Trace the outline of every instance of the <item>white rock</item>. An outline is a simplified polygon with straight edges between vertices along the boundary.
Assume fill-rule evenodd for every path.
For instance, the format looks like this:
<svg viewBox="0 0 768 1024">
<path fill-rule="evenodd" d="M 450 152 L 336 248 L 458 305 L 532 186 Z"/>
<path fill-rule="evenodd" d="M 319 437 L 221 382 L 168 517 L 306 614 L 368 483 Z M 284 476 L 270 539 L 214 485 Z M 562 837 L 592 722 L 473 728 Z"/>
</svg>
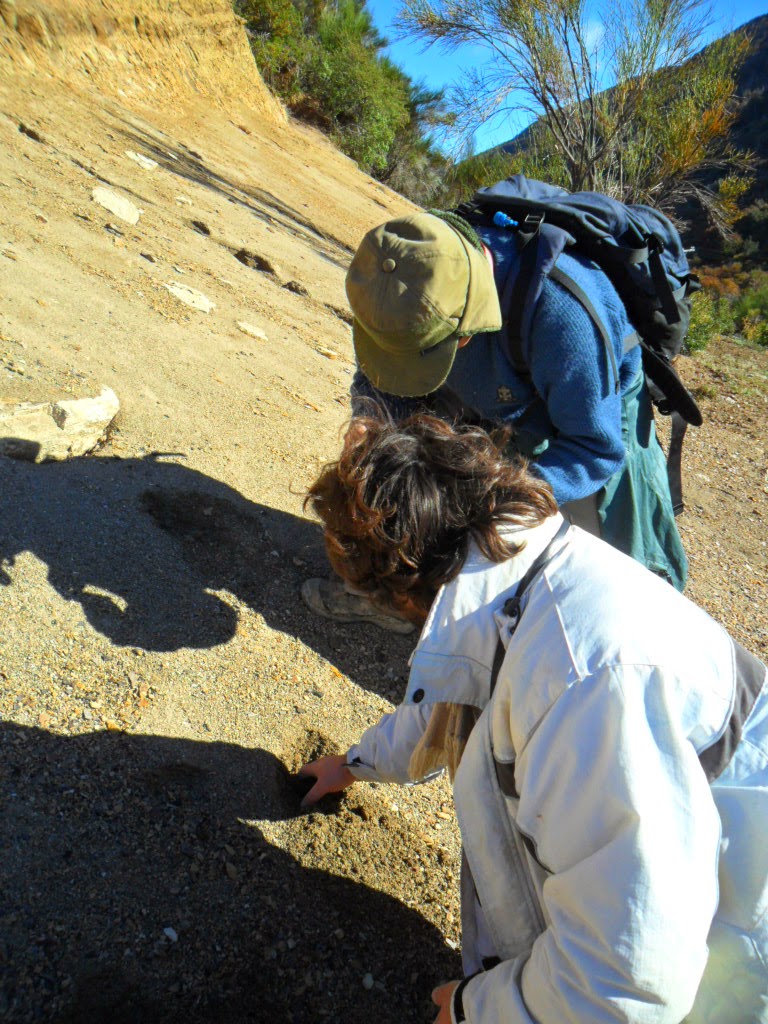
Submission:
<svg viewBox="0 0 768 1024">
<path fill-rule="evenodd" d="M 237 326 L 240 331 L 254 338 L 261 340 L 267 340 L 267 336 L 265 332 L 259 328 L 247 322 L 237 322 Z"/>
<path fill-rule="evenodd" d="M 178 935 L 175 929 L 171 927 L 167 927 L 163 929 L 164 933 L 169 940 L 174 943 L 178 941 Z"/>
<path fill-rule="evenodd" d="M 108 188 L 101 186 L 96 186 L 92 192 L 92 199 L 122 220 L 134 225 L 139 221 L 140 211 L 131 201 Z"/>
<path fill-rule="evenodd" d="M 192 200 L 188 197 L 182 195 L 178 195 L 174 198 L 177 204 L 184 205 L 192 205 Z"/>
<path fill-rule="evenodd" d="M 158 167 L 158 162 L 140 153 L 128 150 L 124 152 L 126 156 L 141 166 L 144 170 L 152 170 Z"/>
<path fill-rule="evenodd" d="M 111 388 L 103 388 L 99 397 L 67 400 L 50 403 L 14 403 L 0 402 L 0 454 L 36 462 L 59 461 L 82 455 L 92 450 L 104 439 L 107 429 L 119 410 L 119 400 Z"/>
<path fill-rule="evenodd" d="M 171 282 L 169 283 L 164 283 L 164 287 L 180 301 L 186 305 L 203 312 L 207 313 L 216 308 L 216 304 L 201 292 L 186 285 Z"/>
</svg>

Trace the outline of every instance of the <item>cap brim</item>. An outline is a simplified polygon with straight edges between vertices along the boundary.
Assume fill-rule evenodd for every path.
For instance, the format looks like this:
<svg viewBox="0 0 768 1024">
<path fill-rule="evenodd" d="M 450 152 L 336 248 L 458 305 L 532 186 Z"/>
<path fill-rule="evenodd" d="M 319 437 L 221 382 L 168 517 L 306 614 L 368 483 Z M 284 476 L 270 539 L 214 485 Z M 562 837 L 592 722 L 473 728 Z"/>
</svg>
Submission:
<svg viewBox="0 0 768 1024">
<path fill-rule="evenodd" d="M 470 280 L 466 304 L 459 326 L 459 335 L 467 336 L 500 330 L 502 325 L 502 316 L 498 294 L 494 280 L 493 271 L 484 252 L 471 245 L 463 236 L 458 235 L 467 255 L 470 267 Z"/>
<path fill-rule="evenodd" d="M 428 350 L 406 356 L 401 353 L 395 358 L 386 352 L 364 329 L 356 318 L 353 323 L 353 343 L 360 368 L 372 384 L 383 392 L 401 397 L 420 397 L 431 393 L 443 384 L 449 375 L 457 351 L 459 335 L 453 334 Z"/>
</svg>

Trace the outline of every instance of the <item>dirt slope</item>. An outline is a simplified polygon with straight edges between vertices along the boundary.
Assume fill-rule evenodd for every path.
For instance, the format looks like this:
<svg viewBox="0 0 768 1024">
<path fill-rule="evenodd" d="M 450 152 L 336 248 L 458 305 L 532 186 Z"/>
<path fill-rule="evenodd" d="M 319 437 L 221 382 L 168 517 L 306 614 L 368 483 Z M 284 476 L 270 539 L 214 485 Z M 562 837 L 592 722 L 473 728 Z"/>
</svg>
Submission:
<svg viewBox="0 0 768 1024">
<path fill-rule="evenodd" d="M 337 446 L 353 362 L 342 277 L 352 250 L 365 229 L 409 205 L 362 173 L 317 134 L 287 121 L 254 73 L 243 32 L 224 0 L 0 2 L 0 399 L 11 402 L 96 393 L 108 384 L 122 400 L 118 426 L 98 456 L 42 466 L 0 459 L 0 829 L 0 1016 L 7 1021 L 153 1022 L 375 1020 L 383 1024 L 430 1020 L 429 991 L 435 981 L 457 973 L 456 841 L 447 788 L 358 787 L 333 814 L 299 817 L 284 773 L 320 750 L 343 749 L 401 693 L 411 641 L 353 627 L 326 628 L 306 613 L 297 596 L 302 579 L 325 569 L 318 531 L 302 514 L 301 489 Z M 685 368 L 702 396 L 709 423 L 687 444 L 690 507 L 682 523 L 692 561 L 692 593 L 765 655 L 766 357 L 731 346 Z M 142 211 L 131 225 L 93 200 L 97 188 L 108 188 Z M 183 304 L 166 286 L 188 285 L 216 305 L 207 314 Z"/>
</svg>

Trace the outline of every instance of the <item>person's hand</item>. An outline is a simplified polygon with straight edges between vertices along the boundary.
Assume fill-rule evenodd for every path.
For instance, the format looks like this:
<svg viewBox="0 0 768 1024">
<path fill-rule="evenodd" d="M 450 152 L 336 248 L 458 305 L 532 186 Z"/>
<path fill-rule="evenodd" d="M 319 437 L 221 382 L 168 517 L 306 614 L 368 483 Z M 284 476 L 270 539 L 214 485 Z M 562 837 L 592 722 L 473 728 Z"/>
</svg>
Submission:
<svg viewBox="0 0 768 1024">
<path fill-rule="evenodd" d="M 346 765 L 346 755 L 329 755 L 304 765 L 298 772 L 299 777 L 314 777 L 317 781 L 301 802 L 302 808 L 307 808 L 312 806 L 328 793 L 340 792 L 352 784 L 356 780 Z"/>
<path fill-rule="evenodd" d="M 433 1024 L 451 1024 L 451 1004 L 453 993 L 460 983 L 459 981 L 453 981 L 444 984 L 434 989 L 431 995 L 433 1003 L 439 1007 L 439 1012 Z"/>
</svg>

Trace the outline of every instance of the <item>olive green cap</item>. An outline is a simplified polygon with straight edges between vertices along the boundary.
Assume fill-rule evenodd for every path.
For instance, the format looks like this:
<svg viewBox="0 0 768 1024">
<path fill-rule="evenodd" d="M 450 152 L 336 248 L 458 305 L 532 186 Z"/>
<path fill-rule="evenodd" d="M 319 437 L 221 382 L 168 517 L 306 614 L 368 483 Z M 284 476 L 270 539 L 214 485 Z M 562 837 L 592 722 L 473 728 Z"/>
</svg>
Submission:
<svg viewBox="0 0 768 1024">
<path fill-rule="evenodd" d="M 353 341 L 360 368 L 377 388 L 392 395 L 415 397 L 431 393 L 445 382 L 453 363 L 460 337 L 501 329 L 502 316 L 491 267 L 484 252 L 438 216 L 420 213 L 385 223 L 367 233 L 354 256 L 346 278 L 346 291 L 354 316 Z"/>
</svg>

